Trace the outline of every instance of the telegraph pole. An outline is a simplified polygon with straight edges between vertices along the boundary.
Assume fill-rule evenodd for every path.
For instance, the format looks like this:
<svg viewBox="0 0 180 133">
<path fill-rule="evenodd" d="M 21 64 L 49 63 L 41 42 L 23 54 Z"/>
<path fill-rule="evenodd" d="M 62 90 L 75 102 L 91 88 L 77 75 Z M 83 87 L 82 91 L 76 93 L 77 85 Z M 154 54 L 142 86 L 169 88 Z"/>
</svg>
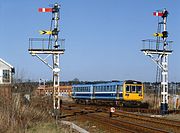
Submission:
<svg viewBox="0 0 180 133">
<path fill-rule="evenodd" d="M 60 58 L 60 54 L 64 54 L 65 49 L 64 48 L 64 40 L 66 39 L 59 39 L 58 35 L 59 33 L 59 16 L 60 4 L 59 6 L 56 2 L 53 7 L 54 8 L 39 8 L 38 11 L 41 12 L 51 12 L 52 14 L 52 18 L 51 22 L 53 22 L 53 31 L 52 29 L 48 30 L 42 30 L 41 29 L 40 34 L 45 34 L 50 36 L 48 40 L 48 38 L 30 38 L 29 41 L 29 53 L 34 56 L 35 56 L 39 59 L 51 69 L 53 74 L 53 94 L 52 92 L 53 98 L 53 110 L 56 120 L 57 120 L 60 110 L 60 89 L 59 85 L 60 79 L 60 66 L 59 62 Z M 47 58 L 52 55 L 52 64 L 48 63 Z M 48 55 L 44 58 L 43 58 L 39 55 Z M 53 47 L 48 46 L 53 43 Z M 37 48 L 37 44 L 38 46 L 40 43 L 40 47 Z M 52 34 L 53 38 L 53 39 L 50 38 Z M 52 25 L 51 26 L 52 28 Z"/>
<path fill-rule="evenodd" d="M 173 42 L 171 41 L 167 41 L 168 34 L 167 29 L 167 20 L 168 12 L 165 8 L 164 10 L 160 10 L 153 13 L 154 17 L 155 16 L 161 17 L 162 21 L 157 24 L 163 27 L 163 31 L 158 33 L 156 33 L 153 35 L 159 39 L 155 40 L 143 40 L 144 46 L 144 48 L 140 50 L 144 53 L 144 54 L 150 57 L 155 64 L 160 68 L 161 72 L 161 101 L 160 110 L 162 115 L 167 114 L 168 112 L 168 57 L 171 53 L 172 55 L 172 49 L 171 51 L 170 44 Z M 161 39 L 162 37 L 162 41 Z M 155 43 L 157 44 L 154 44 Z"/>
</svg>

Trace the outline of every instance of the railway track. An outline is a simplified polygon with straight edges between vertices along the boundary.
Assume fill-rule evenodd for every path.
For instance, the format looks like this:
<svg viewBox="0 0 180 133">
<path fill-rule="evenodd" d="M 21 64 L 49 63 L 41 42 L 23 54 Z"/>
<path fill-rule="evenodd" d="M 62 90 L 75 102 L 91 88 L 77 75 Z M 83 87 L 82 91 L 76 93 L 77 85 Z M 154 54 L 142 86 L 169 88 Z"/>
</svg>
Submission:
<svg viewBox="0 0 180 133">
<path fill-rule="evenodd" d="M 144 124 L 147 125 L 151 125 L 149 126 L 157 128 L 159 129 L 163 129 L 170 132 L 176 133 L 176 132 L 178 133 L 180 130 L 180 121 L 178 121 L 168 120 L 163 118 L 159 118 L 153 117 L 153 118 L 149 116 L 139 115 L 127 112 L 118 112 L 120 113 L 115 113 L 113 114 L 117 116 L 115 117 L 120 117 L 117 119 L 131 120 L 131 121 L 139 124 L 140 125 Z"/>
<path fill-rule="evenodd" d="M 145 113 L 158 114 L 156 115 L 161 114 L 160 110 L 158 109 L 154 109 L 140 108 L 127 108 L 121 107 L 121 110 L 129 112 L 134 112 Z M 169 112 L 168 110 L 169 114 L 180 114 L 180 110 L 169 110 Z"/>
<path fill-rule="evenodd" d="M 168 125 L 174 126 L 180 128 L 180 121 L 170 120 L 168 120 L 164 118 L 157 117 L 153 115 L 149 116 L 140 114 L 137 114 L 129 112 L 117 112 L 113 114 L 116 115 L 127 117 L 130 117 L 136 119 L 138 119 L 146 121 L 152 121 L 150 122 L 165 124 L 163 125 L 170 126 Z"/>
<path fill-rule="evenodd" d="M 176 121 L 168 120 L 163 118 L 159 118 L 142 115 L 136 113 L 132 113 L 120 110 L 117 110 L 115 114 L 114 112 L 112 118 L 109 117 L 109 107 L 104 107 L 98 106 L 100 107 L 94 106 L 89 106 L 72 104 L 70 105 L 67 104 L 63 106 L 64 110 L 66 113 L 65 114 L 61 116 L 61 118 L 70 117 L 76 116 L 76 120 L 81 120 L 94 122 L 99 126 L 107 130 L 105 131 L 116 133 L 116 132 L 135 133 L 141 132 L 154 133 L 168 133 L 172 132 L 175 133 L 179 133 L 180 129 L 180 121 Z"/>
<path fill-rule="evenodd" d="M 150 126 L 152 125 L 145 125 L 136 123 L 122 119 L 113 118 L 109 118 L 108 114 L 106 113 L 103 113 L 99 114 L 88 114 L 84 116 L 87 117 L 87 118 L 97 122 L 100 124 L 104 124 L 104 126 L 108 127 L 109 131 L 112 132 L 121 132 L 136 133 L 140 132 L 147 133 L 168 133 L 170 132 L 166 130 L 153 127 Z"/>
</svg>

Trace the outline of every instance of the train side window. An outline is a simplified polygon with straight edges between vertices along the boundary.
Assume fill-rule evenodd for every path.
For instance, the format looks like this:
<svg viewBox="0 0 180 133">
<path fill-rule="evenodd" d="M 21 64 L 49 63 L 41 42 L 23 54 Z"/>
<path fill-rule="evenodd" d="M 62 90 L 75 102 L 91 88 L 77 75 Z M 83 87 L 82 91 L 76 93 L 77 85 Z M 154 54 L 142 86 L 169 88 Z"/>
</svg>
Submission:
<svg viewBox="0 0 180 133">
<path fill-rule="evenodd" d="M 112 86 L 109 86 L 110 93 L 112 90 Z"/>
<path fill-rule="evenodd" d="M 103 90 L 104 92 L 106 88 L 104 87 L 106 86 L 103 86 Z"/>
<path fill-rule="evenodd" d="M 111 86 L 111 91 L 113 91 L 113 86 Z"/>
<path fill-rule="evenodd" d="M 131 86 L 131 92 L 135 93 L 136 91 L 136 86 Z"/>
<path fill-rule="evenodd" d="M 119 92 L 122 92 L 123 90 L 123 86 L 120 86 Z"/>
<path fill-rule="evenodd" d="M 126 92 L 130 92 L 130 86 L 126 86 Z"/>
<path fill-rule="evenodd" d="M 120 86 L 118 84 L 117 87 L 118 91 L 120 88 Z"/>
<path fill-rule="evenodd" d="M 104 91 L 105 87 L 103 85 L 102 87 L 102 91 Z"/>
<path fill-rule="evenodd" d="M 109 86 L 107 86 L 107 90 L 109 93 Z"/>
<path fill-rule="evenodd" d="M 103 89 L 103 86 L 100 86 L 100 90 L 102 93 Z"/>
<path fill-rule="evenodd" d="M 113 91 L 115 91 L 116 90 L 116 86 L 114 84 L 113 86 Z"/>
<path fill-rule="evenodd" d="M 103 85 L 103 91 L 107 90 L 106 89 L 105 85 L 104 87 Z"/>
</svg>

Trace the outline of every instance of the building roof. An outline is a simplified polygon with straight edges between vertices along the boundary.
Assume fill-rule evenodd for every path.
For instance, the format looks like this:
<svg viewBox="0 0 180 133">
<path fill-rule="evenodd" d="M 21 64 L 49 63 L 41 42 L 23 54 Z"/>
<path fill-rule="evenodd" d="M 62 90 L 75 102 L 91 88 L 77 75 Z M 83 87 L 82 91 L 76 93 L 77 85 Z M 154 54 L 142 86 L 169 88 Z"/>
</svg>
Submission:
<svg viewBox="0 0 180 133">
<path fill-rule="evenodd" d="M 14 68 L 14 67 L 5 61 L 1 58 L 0 57 L 0 62 L 1 62 L 10 67 L 10 68 Z"/>
</svg>

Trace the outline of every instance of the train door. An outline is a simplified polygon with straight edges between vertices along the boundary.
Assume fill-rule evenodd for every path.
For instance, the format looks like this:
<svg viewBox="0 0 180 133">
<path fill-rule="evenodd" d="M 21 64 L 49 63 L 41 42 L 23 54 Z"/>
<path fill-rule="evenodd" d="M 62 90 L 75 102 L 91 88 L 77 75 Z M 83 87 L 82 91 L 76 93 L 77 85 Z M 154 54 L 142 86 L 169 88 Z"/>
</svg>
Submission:
<svg viewBox="0 0 180 133">
<path fill-rule="evenodd" d="M 126 101 L 127 100 L 129 100 L 130 93 L 131 87 L 129 84 L 125 84 L 124 87 L 123 95 L 123 99 Z"/>
<path fill-rule="evenodd" d="M 116 92 L 116 97 L 117 95 L 116 99 L 119 100 L 120 98 L 119 97 L 120 85 L 115 86 L 117 87 Z"/>
<path fill-rule="evenodd" d="M 95 97 L 95 86 L 91 85 L 91 99 L 94 99 Z"/>
</svg>

